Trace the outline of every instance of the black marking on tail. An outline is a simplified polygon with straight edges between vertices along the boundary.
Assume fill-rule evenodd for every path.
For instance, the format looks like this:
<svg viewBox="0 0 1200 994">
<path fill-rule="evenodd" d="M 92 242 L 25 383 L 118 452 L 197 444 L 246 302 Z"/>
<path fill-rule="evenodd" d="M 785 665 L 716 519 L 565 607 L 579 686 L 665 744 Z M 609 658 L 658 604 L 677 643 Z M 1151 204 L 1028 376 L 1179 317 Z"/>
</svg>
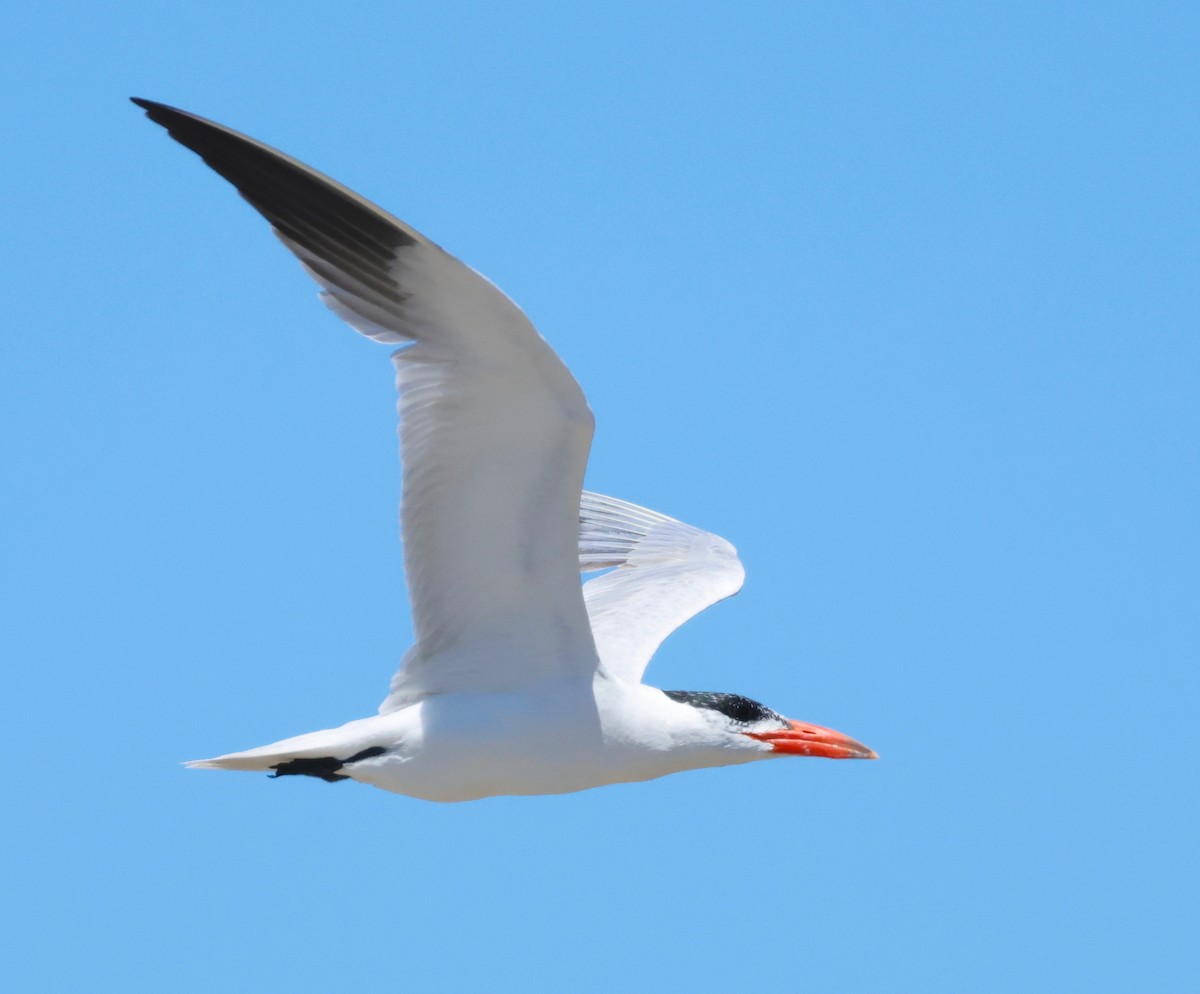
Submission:
<svg viewBox="0 0 1200 994">
<path fill-rule="evenodd" d="M 344 765 L 384 754 L 385 748 L 376 746 L 363 750 L 345 760 L 334 757 L 298 758 L 272 766 L 272 778 L 291 775 L 311 776 L 331 783 L 349 779 L 348 776 L 337 773 Z"/>
</svg>

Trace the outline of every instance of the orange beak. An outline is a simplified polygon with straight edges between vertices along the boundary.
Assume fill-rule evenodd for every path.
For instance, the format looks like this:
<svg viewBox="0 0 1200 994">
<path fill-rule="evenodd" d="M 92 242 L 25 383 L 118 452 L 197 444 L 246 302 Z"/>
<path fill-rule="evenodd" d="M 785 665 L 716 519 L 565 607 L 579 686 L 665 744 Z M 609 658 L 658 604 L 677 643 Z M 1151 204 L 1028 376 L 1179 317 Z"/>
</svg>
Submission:
<svg viewBox="0 0 1200 994">
<path fill-rule="evenodd" d="M 825 727 L 789 720 L 789 727 L 765 732 L 746 732 L 749 737 L 770 744 L 776 753 L 834 759 L 877 759 L 877 755 L 872 749 L 841 733 Z"/>
</svg>

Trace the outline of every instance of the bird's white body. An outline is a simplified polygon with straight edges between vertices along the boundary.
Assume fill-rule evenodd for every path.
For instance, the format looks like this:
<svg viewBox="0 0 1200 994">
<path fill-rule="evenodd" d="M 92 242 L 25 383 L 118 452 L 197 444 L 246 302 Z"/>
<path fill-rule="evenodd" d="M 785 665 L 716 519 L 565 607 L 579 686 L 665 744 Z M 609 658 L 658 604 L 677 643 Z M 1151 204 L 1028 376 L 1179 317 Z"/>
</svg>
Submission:
<svg viewBox="0 0 1200 994">
<path fill-rule="evenodd" d="M 385 753 L 342 766 L 337 773 L 389 791 L 433 801 L 465 801 L 489 796 L 567 793 L 608 784 L 648 780 L 684 770 L 740 763 L 772 755 L 771 747 L 748 738 L 731 744 L 718 737 L 718 715 L 675 702 L 654 688 L 597 675 L 592 681 L 556 680 L 519 693 L 437 695 L 397 711 L 353 721 L 340 727 L 306 734 L 257 749 L 191 765 L 230 769 L 266 770 L 283 761 L 307 757 L 350 756 L 380 745 Z"/>
<path fill-rule="evenodd" d="M 401 506 L 402 535 L 416 642 L 405 656 L 377 716 L 189 765 L 358 781 L 429 800 L 458 801 L 493 795 L 560 793 L 788 753 L 837 757 L 874 755 L 864 747 L 826 729 L 798 724 L 737 695 L 659 691 L 640 682 L 651 656 L 668 634 L 704 608 L 739 591 L 745 574 L 733 547 L 721 538 L 645 508 L 582 490 L 594 421 L 581 388 L 522 311 L 494 285 L 395 217 L 308 166 L 231 129 L 160 104 L 135 99 L 148 115 L 235 185 L 322 288 L 322 299 L 335 314 L 370 339 L 400 346 L 392 355 L 398 388 L 404 485 Z M 580 586 L 578 573 L 608 570 Z"/>
</svg>

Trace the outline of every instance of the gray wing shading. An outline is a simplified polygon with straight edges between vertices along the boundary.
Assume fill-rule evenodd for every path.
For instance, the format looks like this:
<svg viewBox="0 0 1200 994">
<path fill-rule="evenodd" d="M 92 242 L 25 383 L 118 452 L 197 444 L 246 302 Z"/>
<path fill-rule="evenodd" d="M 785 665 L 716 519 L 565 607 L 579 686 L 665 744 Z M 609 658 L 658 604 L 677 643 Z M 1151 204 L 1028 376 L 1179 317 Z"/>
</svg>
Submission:
<svg viewBox="0 0 1200 994">
<path fill-rule="evenodd" d="M 653 654 L 670 633 L 709 606 L 740 591 L 745 573 L 734 547 L 724 539 L 664 515 L 621 500 L 585 491 L 580 506 L 579 569 L 583 572 L 612 568 L 609 572 L 585 582 L 583 591 L 597 651 L 606 671 L 625 680 L 639 682 Z"/>
<path fill-rule="evenodd" d="M 381 710 L 393 710 L 433 693 L 501 691 L 564 675 L 586 676 L 598 664 L 576 572 L 579 498 L 594 422 L 577 382 L 518 307 L 494 285 L 398 219 L 328 177 L 262 143 L 203 118 L 156 103 L 135 99 L 148 115 L 227 180 L 264 217 L 317 283 L 328 306 L 355 329 L 376 340 L 407 345 L 393 355 L 400 396 L 400 436 L 404 477 L 400 519 L 417 642 L 407 654 Z"/>
</svg>

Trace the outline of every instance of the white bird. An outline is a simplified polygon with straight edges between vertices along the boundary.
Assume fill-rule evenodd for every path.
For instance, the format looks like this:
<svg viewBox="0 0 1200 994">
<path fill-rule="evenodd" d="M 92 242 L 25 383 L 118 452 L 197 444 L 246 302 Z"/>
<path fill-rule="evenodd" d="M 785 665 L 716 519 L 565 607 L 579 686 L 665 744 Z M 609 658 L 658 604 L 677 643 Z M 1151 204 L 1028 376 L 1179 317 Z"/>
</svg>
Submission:
<svg viewBox="0 0 1200 994">
<path fill-rule="evenodd" d="M 840 732 L 788 719 L 756 702 L 734 694 L 657 690 L 641 681 L 656 648 L 680 624 L 741 588 L 744 572 L 734 548 L 723 539 L 652 511 L 581 489 L 593 431 L 593 416 L 578 383 L 520 309 L 494 285 L 404 223 L 340 184 L 273 148 L 213 122 L 155 102 L 133 98 L 149 117 L 236 187 L 322 288 L 321 299 L 346 323 L 376 341 L 400 346 L 392 355 L 398 385 L 402 467 L 401 531 L 415 637 L 376 716 L 187 765 L 357 781 L 426 800 L 457 801 L 493 796 L 561 793 L 786 755 L 875 759 L 874 752 Z M 578 572 L 609 570 L 581 586 Z"/>
</svg>

